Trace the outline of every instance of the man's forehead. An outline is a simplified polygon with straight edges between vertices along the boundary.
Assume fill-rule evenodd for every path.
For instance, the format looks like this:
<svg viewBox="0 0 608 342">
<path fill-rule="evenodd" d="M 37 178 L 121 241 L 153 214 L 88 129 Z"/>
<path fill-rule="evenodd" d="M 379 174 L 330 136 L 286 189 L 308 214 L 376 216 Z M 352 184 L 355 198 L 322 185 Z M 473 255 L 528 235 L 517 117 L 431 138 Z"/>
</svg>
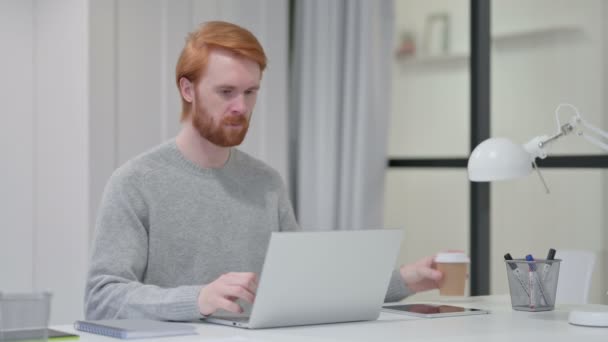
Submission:
<svg viewBox="0 0 608 342">
<path fill-rule="evenodd" d="M 261 77 L 261 71 L 259 65 L 255 61 L 232 52 L 225 49 L 214 49 L 210 51 L 206 70 L 202 76 L 209 78 L 216 82 L 225 82 L 250 83 L 259 84 Z"/>
</svg>

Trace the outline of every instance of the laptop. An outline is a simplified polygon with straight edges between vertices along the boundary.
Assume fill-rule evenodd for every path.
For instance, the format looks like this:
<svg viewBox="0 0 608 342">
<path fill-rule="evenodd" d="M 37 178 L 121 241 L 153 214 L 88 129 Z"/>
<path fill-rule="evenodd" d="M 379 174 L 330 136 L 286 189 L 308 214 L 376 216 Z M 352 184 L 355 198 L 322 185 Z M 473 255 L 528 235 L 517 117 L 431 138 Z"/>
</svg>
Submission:
<svg viewBox="0 0 608 342">
<path fill-rule="evenodd" d="M 211 315 L 202 319 L 208 322 L 251 329 L 372 320 L 376 320 L 380 313 L 396 261 L 401 242 L 402 231 L 398 229 L 379 229 L 375 230 L 313 232 L 278 232 L 272 233 L 265 259 L 254 304 L 251 308 L 249 315 L 237 315 L 229 313 Z"/>
</svg>

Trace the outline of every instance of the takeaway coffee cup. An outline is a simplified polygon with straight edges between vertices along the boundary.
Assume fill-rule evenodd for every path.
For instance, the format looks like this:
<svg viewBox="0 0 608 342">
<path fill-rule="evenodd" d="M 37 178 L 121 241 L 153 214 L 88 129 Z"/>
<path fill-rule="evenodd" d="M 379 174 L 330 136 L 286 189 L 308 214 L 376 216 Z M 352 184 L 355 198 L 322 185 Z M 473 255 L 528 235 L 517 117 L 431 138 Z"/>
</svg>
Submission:
<svg viewBox="0 0 608 342">
<path fill-rule="evenodd" d="M 443 282 L 439 289 L 440 291 L 440 295 L 449 296 L 464 296 L 466 279 L 467 277 L 467 267 L 470 261 L 468 257 L 463 253 L 453 252 L 451 253 L 439 253 L 435 258 L 435 262 L 437 266 L 437 269 L 443 273 Z"/>
</svg>

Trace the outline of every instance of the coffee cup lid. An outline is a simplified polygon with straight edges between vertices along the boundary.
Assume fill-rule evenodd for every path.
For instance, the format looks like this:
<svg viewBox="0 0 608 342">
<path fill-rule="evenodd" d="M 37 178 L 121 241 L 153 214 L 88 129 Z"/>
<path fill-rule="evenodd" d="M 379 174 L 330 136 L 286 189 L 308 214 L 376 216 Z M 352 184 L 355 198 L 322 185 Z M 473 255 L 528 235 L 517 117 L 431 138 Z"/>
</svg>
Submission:
<svg viewBox="0 0 608 342">
<path fill-rule="evenodd" d="M 463 253 L 458 252 L 454 252 L 452 253 L 438 253 L 435 258 L 435 262 L 442 263 L 469 263 L 470 261 L 469 257 L 468 257 Z"/>
</svg>

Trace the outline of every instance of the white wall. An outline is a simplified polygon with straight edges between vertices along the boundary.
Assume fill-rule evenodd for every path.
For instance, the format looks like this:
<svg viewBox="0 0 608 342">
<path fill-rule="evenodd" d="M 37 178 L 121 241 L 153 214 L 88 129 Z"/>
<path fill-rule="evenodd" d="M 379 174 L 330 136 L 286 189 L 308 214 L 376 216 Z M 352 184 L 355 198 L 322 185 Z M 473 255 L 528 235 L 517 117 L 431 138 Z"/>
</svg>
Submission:
<svg viewBox="0 0 608 342">
<path fill-rule="evenodd" d="M 0 40 L 5 44 L 0 59 L 0 85 L 2 122 L 0 126 L 2 165 L 0 204 L 2 214 L 0 258 L 0 289 L 8 291 L 26 291 L 47 289 L 53 291 L 52 312 L 54 322 L 68 322 L 82 311 L 81 301 L 87 257 L 88 225 L 88 146 L 89 142 L 88 121 L 88 38 L 88 3 L 76 0 L 55 0 L 51 1 L 0 1 Z"/>
<path fill-rule="evenodd" d="M 577 106 L 586 120 L 602 127 L 605 121 L 602 110 L 603 92 L 602 86 L 603 46 L 608 44 L 601 32 L 603 17 L 600 0 L 589 0 L 576 5 L 570 0 L 538 0 L 533 2 L 522 0 L 507 1 L 493 1 L 492 16 L 494 40 L 494 48 L 492 52 L 492 100 L 491 135 L 496 136 L 505 136 L 524 144 L 532 137 L 544 134 L 550 135 L 556 132 L 555 109 L 559 103 L 571 103 Z M 559 154 L 598 154 L 602 151 L 582 139 L 567 137 L 552 147 L 551 152 Z M 564 110 L 563 120 L 567 119 L 569 110 Z M 550 15 L 546 15 L 547 8 L 551 8 Z"/>
<path fill-rule="evenodd" d="M 0 179 L 0 212 L 3 216 L 0 228 L 0 291 L 28 291 L 47 288 L 53 292 L 51 324 L 68 323 L 83 317 L 82 302 L 92 228 L 103 187 L 114 169 L 128 159 L 175 135 L 179 128 L 180 101 L 173 82 L 175 64 L 187 32 L 194 30 L 201 21 L 213 19 L 228 20 L 249 28 L 258 36 L 269 57 L 269 65 L 265 74 L 251 129 L 243 149 L 273 166 L 286 178 L 287 174 L 287 28 L 288 8 L 286 0 L 229 1 L 211 0 L 135 0 L 127 1 L 105 0 L 0 0 L 0 40 L 4 44 L 0 58 L 0 155 L 2 159 Z"/>
<path fill-rule="evenodd" d="M 397 0 L 395 4 L 396 19 L 395 24 L 395 47 L 404 32 L 411 32 L 415 38 L 416 54 L 411 58 L 394 58 L 392 85 L 392 110 L 389 139 L 389 155 L 413 158 L 422 156 L 429 157 L 463 157 L 469 154 L 470 80 L 469 72 L 470 32 L 469 0 Z M 433 13 L 448 13 L 450 18 L 449 51 L 443 58 L 432 59 L 426 58 L 426 35 L 430 28 L 426 18 Z"/>
<path fill-rule="evenodd" d="M 1 158 L 0 179 L 0 212 L 2 216 L 0 247 L 0 288 L 13 291 L 18 289 L 31 290 L 33 278 L 32 276 L 34 223 L 34 163 L 35 156 L 34 103 L 31 99 L 34 93 L 35 80 L 32 65 L 34 54 L 34 10 L 32 1 L 0 2 L 0 41 L 4 43 L 3 51 L 10 52 L 0 54 L 0 75 L 4 75 L 0 80 L 0 121 L 0 154 Z"/>
</svg>

